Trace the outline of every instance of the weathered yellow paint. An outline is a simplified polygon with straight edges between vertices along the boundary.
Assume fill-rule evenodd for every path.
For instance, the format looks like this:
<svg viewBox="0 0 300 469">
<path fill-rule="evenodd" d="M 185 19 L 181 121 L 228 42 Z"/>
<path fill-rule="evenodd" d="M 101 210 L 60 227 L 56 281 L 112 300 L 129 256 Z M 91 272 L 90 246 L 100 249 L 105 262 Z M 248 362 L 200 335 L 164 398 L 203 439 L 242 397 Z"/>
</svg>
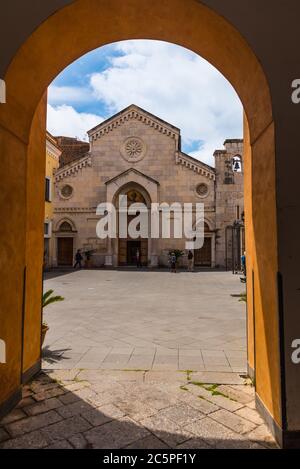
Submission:
<svg viewBox="0 0 300 469">
<path fill-rule="evenodd" d="M 274 176 L 275 158 L 272 109 L 267 81 L 258 61 L 241 35 L 221 17 L 200 3 L 193 0 L 78 0 L 55 14 L 39 27 L 17 53 L 8 70 L 6 77 L 8 103 L 0 108 L 1 144 L 5 151 L 5 159 L 10 166 L 5 175 L 4 186 L 9 201 L 1 199 L 2 220 L 9 221 L 9 206 L 12 214 L 10 225 L 2 229 L 1 241 L 7 261 L 4 267 L 7 271 L 8 287 L 2 299 L 3 309 L 1 318 L 10 349 L 10 364 L 0 368 L 0 377 L 5 383 L 0 392 L 0 401 L 4 399 L 18 383 L 16 372 L 19 368 L 22 291 L 22 273 L 25 266 L 25 221 L 24 203 L 26 172 L 25 159 L 29 157 L 36 179 L 44 180 L 43 165 L 38 159 L 44 159 L 44 148 L 39 154 L 40 141 L 45 138 L 41 126 L 42 110 L 32 126 L 34 114 L 48 84 L 63 68 L 83 54 L 102 45 L 120 40 L 138 38 L 163 40 L 182 45 L 201 55 L 218 68 L 235 88 L 243 103 L 250 130 L 246 134 L 246 216 L 248 273 L 254 270 L 255 290 L 257 389 L 261 398 L 275 419 L 280 424 L 280 409 L 278 343 L 276 300 L 277 246 L 275 208 L 275 180 Z M 37 251 L 39 260 L 41 232 L 40 217 L 43 205 L 39 182 L 34 200 L 28 193 L 28 205 L 37 211 L 36 224 L 33 218 L 26 224 L 31 231 L 27 238 L 30 243 L 26 251 L 26 259 L 28 272 L 27 298 L 32 298 L 32 310 L 26 302 L 26 316 L 24 364 L 26 369 L 34 363 L 39 353 L 39 334 L 37 306 L 40 298 L 40 266 L 37 260 L 30 262 Z M 251 312 L 249 318 L 249 360 L 253 363 L 251 327 Z M 16 331 L 17 345 L 12 353 L 12 331 Z M 7 242 L 8 230 L 17 239 Z M 266 219 L 271 229 L 266 231 Z M 250 301 L 248 307 L 250 313 L 252 306 Z M 12 188 L 17 186 L 17 190 L 13 193 Z M 17 255 L 12 257 L 13 249 Z M 33 240 L 38 243 L 34 248 Z"/>
<path fill-rule="evenodd" d="M 247 341 L 248 363 L 253 372 L 255 367 L 254 338 L 254 313 L 253 290 L 253 284 L 252 280 L 253 272 L 253 255 L 255 247 L 253 241 L 252 205 L 252 160 L 250 140 L 249 127 L 245 113 L 244 115 L 244 130 L 243 134 L 244 142 L 244 200 L 245 222 L 246 227 L 245 234 L 245 239 L 247 250 L 246 254 L 247 258 L 246 262 L 247 272 Z"/>
<path fill-rule="evenodd" d="M 277 288 L 276 277 L 278 269 L 277 263 L 276 238 L 276 205 L 275 182 L 275 160 L 269 156 L 273 150 L 274 143 L 274 128 L 272 123 L 257 141 L 249 146 L 249 126 L 245 117 L 244 122 L 244 130 L 245 152 L 244 156 L 245 182 L 244 188 L 245 194 L 246 237 L 247 255 L 247 290 L 248 294 L 247 303 L 248 322 L 247 326 L 248 338 L 248 361 L 251 368 L 255 368 L 256 386 L 257 393 L 275 418 L 279 424 L 281 418 L 279 406 L 281 400 L 279 385 L 280 378 L 279 335 L 277 316 Z"/>
<path fill-rule="evenodd" d="M 26 285 L 25 304 L 24 327 L 23 374 L 40 360 L 41 335 L 41 307 L 42 285 L 42 272 L 44 245 L 43 228 L 44 224 L 45 164 L 46 116 L 46 94 L 38 107 L 33 120 L 29 147 L 27 155 L 27 191 L 26 206 L 27 210 L 26 217 Z"/>
</svg>

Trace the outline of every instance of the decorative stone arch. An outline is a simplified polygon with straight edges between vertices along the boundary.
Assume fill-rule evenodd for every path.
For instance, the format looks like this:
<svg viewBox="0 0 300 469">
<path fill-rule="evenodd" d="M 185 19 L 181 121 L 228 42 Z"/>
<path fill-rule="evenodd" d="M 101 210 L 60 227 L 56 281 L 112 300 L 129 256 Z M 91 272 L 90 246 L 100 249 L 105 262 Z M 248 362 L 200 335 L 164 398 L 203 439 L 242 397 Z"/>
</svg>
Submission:
<svg viewBox="0 0 300 469">
<path fill-rule="evenodd" d="M 71 218 L 67 217 L 62 217 L 55 221 L 54 230 L 54 232 L 59 232 L 61 231 L 60 228 L 62 224 L 66 222 L 67 223 L 69 224 L 71 228 L 71 232 L 77 232 L 76 226 L 74 221 Z"/>
<path fill-rule="evenodd" d="M 236 171 L 235 166 L 234 168 L 235 162 L 238 162 L 240 166 L 239 170 L 236 172 L 243 172 L 243 159 L 241 154 L 237 153 L 232 157 L 232 167 L 233 171 Z"/>
<path fill-rule="evenodd" d="M 1 297 L 3 315 L 1 322 L 5 331 L 9 361 L 0 368 L 0 381 L 5 384 L 0 388 L 0 403 L 11 401 L 19 389 L 21 375 L 26 380 L 40 367 L 40 334 L 41 314 L 40 301 L 42 286 L 42 276 L 44 197 L 44 148 L 46 97 L 46 89 L 55 76 L 69 64 L 87 52 L 102 45 L 122 40 L 139 38 L 163 40 L 183 46 L 202 56 L 218 69 L 232 84 L 242 101 L 246 116 L 244 130 L 245 211 L 247 220 L 246 240 L 247 244 L 248 295 L 248 364 L 251 375 L 255 372 L 256 391 L 263 408 L 269 412 L 276 428 L 284 428 L 282 402 L 281 369 L 284 365 L 279 353 L 281 339 L 279 335 L 277 283 L 278 261 L 276 202 L 274 125 L 268 81 L 259 61 L 242 35 L 224 17 L 195 0 L 109 0 L 77 0 L 53 14 L 36 29 L 16 53 L 6 72 L 7 104 L 0 106 L 1 141 L 3 161 L 6 171 L 1 185 L 3 196 L 1 200 L 2 228 L 0 241 L 6 252 L 5 275 L 8 285 L 17 285 L 13 293 L 8 287 Z M 26 269 L 25 295 L 22 288 Z M 22 313 L 22 297 L 27 299 Z M 255 335 L 253 325 L 254 309 L 255 313 Z M 82 28 L 83 23 L 89 24 L 89 28 Z M 16 333 L 11 336 L 12 324 Z M 99 24 L 105 24 L 105 28 L 99 28 Z M 268 231 L 264 228 L 268 219 Z"/>
<path fill-rule="evenodd" d="M 143 190 L 147 194 L 146 198 L 150 199 L 150 202 L 155 203 L 159 201 L 159 182 L 135 169 L 132 168 L 124 172 L 107 181 L 106 182 L 106 201 L 110 203 L 114 203 L 116 195 L 120 192 L 121 188 L 126 186 L 135 184 Z"/>
<path fill-rule="evenodd" d="M 54 236 L 52 240 L 53 244 L 53 257 L 51 261 L 54 267 L 58 266 L 58 244 L 61 238 L 73 238 L 68 242 L 72 242 L 73 246 L 72 253 L 72 260 L 74 257 L 74 255 L 77 248 L 77 230 L 75 222 L 69 217 L 62 216 L 64 217 L 59 218 L 55 220 L 53 234 Z M 70 226 L 70 230 L 62 230 L 61 228 L 64 223 L 66 223 Z"/>
<path fill-rule="evenodd" d="M 112 203 L 116 208 L 118 205 L 117 199 L 120 194 L 124 194 L 131 189 L 135 189 L 141 193 L 145 199 L 148 209 L 151 207 L 151 203 L 156 203 L 159 199 L 158 191 L 159 187 L 159 183 L 152 178 L 132 168 L 118 175 L 106 182 L 107 192 L 107 202 Z M 105 260 L 105 265 L 111 265 L 118 266 L 118 250 L 119 244 L 118 239 L 114 240 L 107 238 L 107 254 Z M 148 239 L 148 264 L 153 267 L 158 265 L 157 241 L 149 236 Z M 149 211 L 148 224 L 150 231 L 151 215 L 150 209 Z"/>
</svg>

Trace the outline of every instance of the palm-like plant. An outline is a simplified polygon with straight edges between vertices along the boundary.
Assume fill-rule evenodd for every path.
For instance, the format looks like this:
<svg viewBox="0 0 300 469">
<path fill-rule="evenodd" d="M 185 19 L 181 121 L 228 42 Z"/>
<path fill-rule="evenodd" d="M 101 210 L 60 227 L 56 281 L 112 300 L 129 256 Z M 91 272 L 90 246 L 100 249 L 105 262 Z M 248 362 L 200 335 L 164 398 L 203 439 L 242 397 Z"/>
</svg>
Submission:
<svg viewBox="0 0 300 469">
<path fill-rule="evenodd" d="M 247 302 L 247 296 L 246 292 L 244 293 L 242 293 L 239 295 L 240 297 L 239 301 L 242 302 Z"/>
<path fill-rule="evenodd" d="M 51 296 L 54 292 L 55 291 L 51 289 L 49 290 L 43 294 L 42 301 L 42 306 L 43 308 L 50 304 L 55 303 L 53 302 L 63 301 L 64 299 L 64 297 L 58 295 L 56 296 Z"/>
<path fill-rule="evenodd" d="M 54 292 L 55 291 L 51 289 L 49 290 L 43 294 L 42 301 L 42 308 L 44 308 L 50 304 L 60 301 L 63 301 L 64 299 L 65 298 L 59 295 L 53 296 L 52 295 Z M 43 320 L 42 323 L 42 330 L 44 331 L 43 333 L 45 336 L 45 334 L 49 328 L 47 323 Z"/>
<path fill-rule="evenodd" d="M 170 256 L 174 253 L 176 260 L 177 262 L 178 260 L 178 259 L 184 255 L 184 251 L 178 249 L 174 249 L 169 251 L 169 256 Z"/>
</svg>

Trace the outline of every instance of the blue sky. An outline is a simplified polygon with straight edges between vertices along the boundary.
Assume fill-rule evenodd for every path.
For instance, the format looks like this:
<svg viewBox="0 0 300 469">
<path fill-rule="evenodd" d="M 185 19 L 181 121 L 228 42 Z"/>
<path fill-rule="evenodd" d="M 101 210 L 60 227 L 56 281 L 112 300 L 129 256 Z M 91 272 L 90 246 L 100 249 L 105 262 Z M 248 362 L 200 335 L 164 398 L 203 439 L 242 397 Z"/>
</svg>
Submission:
<svg viewBox="0 0 300 469">
<path fill-rule="evenodd" d="M 141 40 L 131 40 L 108 45 L 95 50 L 82 57 L 62 71 L 50 85 L 48 93 L 48 130 L 55 135 L 64 135 L 87 139 L 86 131 L 130 104 L 134 103 L 181 129 L 183 151 L 209 164 L 213 164 L 213 151 L 217 148 L 221 148 L 225 138 L 242 138 L 242 107 L 238 97 L 229 82 L 213 67 L 203 59 L 190 51 L 179 46 L 159 41 Z"/>
</svg>

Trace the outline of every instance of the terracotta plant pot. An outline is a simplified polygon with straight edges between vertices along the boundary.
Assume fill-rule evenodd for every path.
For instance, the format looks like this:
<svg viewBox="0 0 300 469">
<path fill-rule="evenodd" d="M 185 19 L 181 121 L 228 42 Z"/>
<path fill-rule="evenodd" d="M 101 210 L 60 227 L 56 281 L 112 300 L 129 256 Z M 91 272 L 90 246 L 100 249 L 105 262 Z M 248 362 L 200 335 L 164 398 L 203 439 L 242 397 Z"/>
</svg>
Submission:
<svg viewBox="0 0 300 469">
<path fill-rule="evenodd" d="M 42 324 L 41 337 L 41 345 L 43 345 L 45 338 L 46 334 L 49 329 L 48 325 L 44 324 Z"/>
</svg>

